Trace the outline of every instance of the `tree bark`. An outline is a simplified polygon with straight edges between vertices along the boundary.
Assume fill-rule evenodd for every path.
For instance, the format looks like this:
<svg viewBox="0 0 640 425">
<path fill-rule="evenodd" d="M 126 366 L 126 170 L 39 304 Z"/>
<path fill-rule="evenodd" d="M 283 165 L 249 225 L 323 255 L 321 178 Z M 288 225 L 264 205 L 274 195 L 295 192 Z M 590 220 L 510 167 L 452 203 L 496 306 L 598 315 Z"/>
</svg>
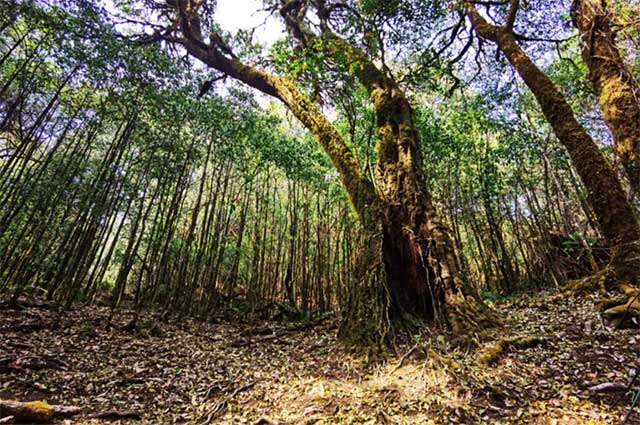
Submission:
<svg viewBox="0 0 640 425">
<path fill-rule="evenodd" d="M 613 136 L 615 153 L 619 156 L 628 177 L 634 194 L 640 193 L 640 88 L 633 76 L 627 69 L 617 46 L 614 33 L 611 27 L 611 18 L 614 12 L 606 0 L 575 0 L 572 8 L 574 25 L 578 28 L 581 38 L 582 56 L 589 70 L 588 78 L 592 84 L 598 97 L 603 116 Z"/>
<path fill-rule="evenodd" d="M 498 318 L 481 300 L 469 284 L 463 280 L 457 269 L 453 244 L 448 229 L 434 208 L 424 173 L 420 138 L 416 126 L 413 108 L 396 82 L 373 64 L 363 51 L 330 34 L 329 43 L 337 52 L 345 55 L 357 77 L 367 90 L 376 112 L 378 161 L 376 187 L 381 199 L 380 206 L 383 256 L 385 264 L 386 278 L 391 300 L 391 312 L 398 317 L 407 314 L 433 320 L 444 320 L 458 334 L 498 323 Z"/>
<path fill-rule="evenodd" d="M 6 400 L 0 399 L 0 417 L 12 416 L 15 421 L 23 423 L 50 423 L 57 418 L 69 417 L 80 414 L 83 408 L 73 406 L 51 405 L 43 401 L 22 402 L 14 400 Z"/>
</svg>

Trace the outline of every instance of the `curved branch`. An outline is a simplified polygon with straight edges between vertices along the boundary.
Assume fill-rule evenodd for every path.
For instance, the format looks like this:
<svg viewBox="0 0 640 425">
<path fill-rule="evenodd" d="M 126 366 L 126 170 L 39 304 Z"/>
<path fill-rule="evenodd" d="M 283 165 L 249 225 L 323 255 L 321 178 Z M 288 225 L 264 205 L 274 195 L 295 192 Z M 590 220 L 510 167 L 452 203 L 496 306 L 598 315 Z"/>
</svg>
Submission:
<svg viewBox="0 0 640 425">
<path fill-rule="evenodd" d="M 226 54 L 214 41 L 219 38 L 215 32 L 209 38 L 213 42 L 209 45 L 205 43 L 201 34 L 193 31 L 193 27 L 199 27 L 199 19 L 195 11 L 182 8 L 179 12 L 180 28 L 184 37 L 164 36 L 166 40 L 182 44 L 189 54 L 211 67 L 260 91 L 281 100 L 296 117 L 315 137 L 327 154 L 338 171 L 354 206 L 363 219 L 369 213 L 368 209 L 376 205 L 378 200 L 373 184 L 365 175 L 356 158 L 336 129 L 310 99 L 301 93 L 293 82 L 286 78 L 278 76 L 245 64 L 235 57 Z"/>
<path fill-rule="evenodd" d="M 498 35 L 501 29 L 499 26 L 489 23 L 478 11 L 475 5 L 475 2 L 468 1 L 466 5 L 467 13 L 471 21 L 472 25 L 479 37 L 492 41 L 497 41 Z"/>
</svg>

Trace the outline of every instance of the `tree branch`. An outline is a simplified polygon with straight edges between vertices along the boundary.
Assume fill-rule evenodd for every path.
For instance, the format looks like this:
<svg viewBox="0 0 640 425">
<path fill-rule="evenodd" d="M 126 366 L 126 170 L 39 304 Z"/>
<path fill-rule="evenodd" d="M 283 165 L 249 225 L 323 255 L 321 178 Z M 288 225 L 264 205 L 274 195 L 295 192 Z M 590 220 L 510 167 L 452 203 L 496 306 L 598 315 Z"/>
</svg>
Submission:
<svg viewBox="0 0 640 425">
<path fill-rule="evenodd" d="M 501 28 L 499 26 L 491 24 L 479 13 L 473 1 L 467 1 L 466 6 L 467 14 L 470 20 L 473 27 L 481 38 L 487 39 L 496 42 L 499 32 Z"/>
<path fill-rule="evenodd" d="M 260 91 L 281 100 L 303 125 L 312 133 L 323 148 L 339 172 L 346 189 L 357 211 L 363 217 L 369 207 L 377 204 L 378 198 L 372 183 L 365 175 L 356 158 L 336 129 L 309 98 L 302 94 L 293 82 L 286 78 L 275 75 L 246 64 L 227 52 L 216 41 L 220 36 L 214 32 L 208 36 L 212 43 L 207 46 L 200 31 L 200 21 L 196 8 L 185 7 L 185 0 L 181 0 L 178 9 L 179 28 L 183 37 L 170 34 L 163 35 L 164 39 L 182 45 L 189 54 L 211 67 Z"/>
<path fill-rule="evenodd" d="M 518 1 L 520 0 L 510 0 L 510 5 L 508 14 L 505 22 L 504 29 L 507 31 L 512 31 L 514 26 L 518 11 L 520 2 Z"/>
</svg>

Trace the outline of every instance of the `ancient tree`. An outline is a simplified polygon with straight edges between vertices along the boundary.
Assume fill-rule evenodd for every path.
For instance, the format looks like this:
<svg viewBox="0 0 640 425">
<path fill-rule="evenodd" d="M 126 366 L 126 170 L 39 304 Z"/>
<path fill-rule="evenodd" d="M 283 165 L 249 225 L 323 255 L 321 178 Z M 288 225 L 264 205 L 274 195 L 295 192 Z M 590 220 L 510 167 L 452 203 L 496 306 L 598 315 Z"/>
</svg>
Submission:
<svg viewBox="0 0 640 425">
<path fill-rule="evenodd" d="M 342 336 L 353 342 L 363 343 L 382 342 L 387 336 L 389 319 L 421 318 L 446 322 L 458 334 L 497 323 L 497 318 L 483 303 L 457 270 L 448 228 L 435 211 L 424 175 L 419 137 L 411 104 L 389 70 L 374 63 L 372 54 L 340 33 L 332 24 L 338 13 L 358 13 L 346 5 L 315 1 L 292 0 L 280 3 L 274 8 L 282 18 L 298 50 L 304 52 L 321 51 L 325 63 L 344 63 L 344 68 L 365 87 L 376 114 L 378 161 L 374 181 L 368 177 L 340 133 L 293 79 L 248 64 L 240 60 L 216 32 L 205 33 L 202 16 L 206 6 L 205 1 L 184 0 L 168 4 L 164 11 L 173 20 L 169 27 L 157 34 L 163 39 L 183 46 L 188 53 L 210 67 L 280 100 L 315 137 L 336 167 L 369 241 L 360 254 L 360 266 L 356 278 L 358 285 L 351 297 L 350 307 L 343 321 Z M 320 22 L 314 25 L 310 22 L 312 13 Z"/>
</svg>

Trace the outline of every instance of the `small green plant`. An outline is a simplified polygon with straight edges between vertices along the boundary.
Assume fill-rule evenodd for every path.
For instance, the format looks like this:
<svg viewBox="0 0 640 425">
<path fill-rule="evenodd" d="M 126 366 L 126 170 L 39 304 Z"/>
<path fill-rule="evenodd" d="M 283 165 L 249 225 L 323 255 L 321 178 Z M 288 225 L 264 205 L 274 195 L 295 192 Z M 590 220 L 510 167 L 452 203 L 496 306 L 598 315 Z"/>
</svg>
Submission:
<svg viewBox="0 0 640 425">
<path fill-rule="evenodd" d="M 497 300 L 497 296 L 493 293 L 490 291 L 483 291 L 482 296 L 483 300 L 492 304 L 496 304 L 495 303 Z"/>
<path fill-rule="evenodd" d="M 583 246 L 583 240 L 589 247 L 593 246 L 597 243 L 597 239 L 587 237 L 580 232 L 575 232 L 570 235 L 568 239 L 564 240 L 562 243 L 563 248 L 569 249 L 573 248 L 577 248 Z"/>
</svg>

